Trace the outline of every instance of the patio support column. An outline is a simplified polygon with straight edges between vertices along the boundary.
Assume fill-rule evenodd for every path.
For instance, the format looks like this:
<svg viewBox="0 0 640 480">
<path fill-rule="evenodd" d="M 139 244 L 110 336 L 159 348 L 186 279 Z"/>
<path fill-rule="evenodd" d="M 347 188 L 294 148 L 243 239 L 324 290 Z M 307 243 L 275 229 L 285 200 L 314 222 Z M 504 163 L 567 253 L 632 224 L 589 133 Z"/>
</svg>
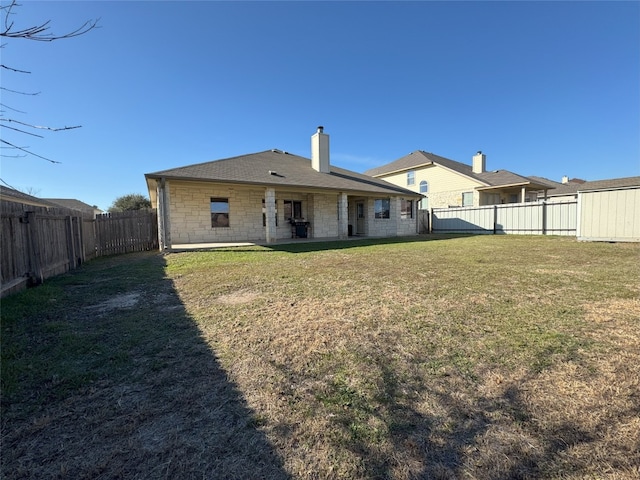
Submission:
<svg viewBox="0 0 640 480">
<path fill-rule="evenodd" d="M 266 243 L 272 243 L 277 240 L 276 213 L 276 205 L 275 188 L 266 188 L 265 193 L 265 203 Z"/>
<path fill-rule="evenodd" d="M 169 198 L 168 184 L 164 177 L 159 180 L 157 180 L 156 189 L 158 221 L 158 232 L 159 248 L 161 251 L 171 249 L 170 227 Z"/>
<path fill-rule="evenodd" d="M 346 193 L 340 192 L 338 198 L 338 235 L 340 239 L 344 239 L 348 238 L 348 197 Z"/>
<path fill-rule="evenodd" d="M 525 203 L 526 199 L 526 188 L 524 187 L 522 187 L 521 192 L 521 203 Z"/>
</svg>

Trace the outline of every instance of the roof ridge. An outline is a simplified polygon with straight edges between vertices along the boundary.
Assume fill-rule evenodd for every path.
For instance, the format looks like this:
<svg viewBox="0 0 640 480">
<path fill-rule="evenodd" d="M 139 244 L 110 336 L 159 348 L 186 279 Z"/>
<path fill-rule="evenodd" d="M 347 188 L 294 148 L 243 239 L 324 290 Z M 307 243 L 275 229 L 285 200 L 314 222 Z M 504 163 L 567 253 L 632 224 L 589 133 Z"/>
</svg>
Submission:
<svg viewBox="0 0 640 480">
<path fill-rule="evenodd" d="M 220 159 L 194 163 L 178 167 L 175 167 L 153 172 L 149 173 L 151 175 L 158 175 L 164 172 L 168 172 L 180 169 L 188 168 L 197 167 L 209 164 L 215 162 L 224 162 L 238 159 L 239 158 L 254 156 L 271 152 L 285 154 L 305 159 L 307 158 L 279 149 L 273 148 L 265 150 L 246 154 L 242 154 Z"/>
</svg>

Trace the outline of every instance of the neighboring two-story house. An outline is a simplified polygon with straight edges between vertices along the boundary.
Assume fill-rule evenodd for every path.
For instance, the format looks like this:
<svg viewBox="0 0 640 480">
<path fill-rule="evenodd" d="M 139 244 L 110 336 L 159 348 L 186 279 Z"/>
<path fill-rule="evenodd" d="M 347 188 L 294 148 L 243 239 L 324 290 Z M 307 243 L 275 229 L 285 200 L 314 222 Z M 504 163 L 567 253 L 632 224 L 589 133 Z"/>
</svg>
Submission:
<svg viewBox="0 0 640 480">
<path fill-rule="evenodd" d="M 364 173 L 424 195 L 420 205 L 421 209 L 488 205 L 537 201 L 539 191 L 545 191 L 551 188 L 548 184 L 505 170 L 486 171 L 486 155 L 479 151 L 472 159 L 472 166 L 430 153 L 418 150 L 388 164 L 368 170 Z"/>
</svg>

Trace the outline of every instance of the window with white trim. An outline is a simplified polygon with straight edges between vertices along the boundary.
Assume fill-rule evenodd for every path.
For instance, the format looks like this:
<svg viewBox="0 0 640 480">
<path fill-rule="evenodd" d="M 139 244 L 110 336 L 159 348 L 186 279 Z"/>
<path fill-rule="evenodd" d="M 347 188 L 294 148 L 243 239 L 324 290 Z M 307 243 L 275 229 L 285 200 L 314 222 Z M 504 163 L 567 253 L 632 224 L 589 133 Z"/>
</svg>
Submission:
<svg viewBox="0 0 640 480">
<path fill-rule="evenodd" d="M 411 170 L 407 172 L 407 185 L 414 185 L 415 183 L 415 171 L 413 170 Z"/>
<path fill-rule="evenodd" d="M 462 194 L 462 206 L 473 206 L 473 192 L 465 192 L 463 193 Z"/>
</svg>

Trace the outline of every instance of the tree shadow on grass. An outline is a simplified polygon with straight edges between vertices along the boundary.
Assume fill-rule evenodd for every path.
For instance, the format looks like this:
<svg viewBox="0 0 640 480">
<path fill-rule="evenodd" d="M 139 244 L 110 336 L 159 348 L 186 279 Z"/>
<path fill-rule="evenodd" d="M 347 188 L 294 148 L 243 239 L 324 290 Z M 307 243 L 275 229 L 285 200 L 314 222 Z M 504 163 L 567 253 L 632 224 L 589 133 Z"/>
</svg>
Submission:
<svg viewBox="0 0 640 480">
<path fill-rule="evenodd" d="M 164 478 L 290 479 L 274 449 L 260 429 L 260 421 L 248 407 L 238 389 L 226 374 L 164 274 L 164 260 L 160 255 L 134 254 L 97 260 L 72 273 L 53 279 L 42 287 L 19 294 L 3 301 L 2 338 L 3 355 L 2 442 L 2 477 L 6 479 L 31 478 Z"/>
</svg>

